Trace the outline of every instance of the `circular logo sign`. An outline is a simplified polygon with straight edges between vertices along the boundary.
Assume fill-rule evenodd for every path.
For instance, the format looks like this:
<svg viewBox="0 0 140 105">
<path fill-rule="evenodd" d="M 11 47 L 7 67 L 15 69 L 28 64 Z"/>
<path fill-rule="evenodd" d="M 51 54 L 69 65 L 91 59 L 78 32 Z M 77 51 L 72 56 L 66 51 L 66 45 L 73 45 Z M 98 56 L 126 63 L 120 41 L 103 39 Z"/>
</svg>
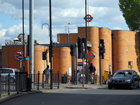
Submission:
<svg viewBox="0 0 140 105">
<path fill-rule="evenodd" d="M 16 51 L 14 55 L 12 56 L 17 60 L 21 60 L 19 59 L 23 60 L 21 58 L 21 54 L 23 59 L 23 52 L 21 51 Z"/>
<path fill-rule="evenodd" d="M 90 60 L 94 59 L 95 55 L 91 52 L 90 51 L 87 55 L 87 59 Z"/>
<path fill-rule="evenodd" d="M 85 22 L 90 22 L 93 18 L 90 14 L 88 14 L 83 18 L 87 21 Z"/>
</svg>

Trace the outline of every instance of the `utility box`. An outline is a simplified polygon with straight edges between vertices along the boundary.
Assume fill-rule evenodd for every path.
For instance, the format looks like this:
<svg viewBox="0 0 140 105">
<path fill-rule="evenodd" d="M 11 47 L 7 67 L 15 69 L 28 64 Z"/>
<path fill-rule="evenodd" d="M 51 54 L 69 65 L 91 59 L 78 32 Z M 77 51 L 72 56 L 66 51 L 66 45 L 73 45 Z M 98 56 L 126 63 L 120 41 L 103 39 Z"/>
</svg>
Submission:
<svg viewBox="0 0 140 105">
<path fill-rule="evenodd" d="M 23 91 L 27 91 L 27 72 L 16 72 L 16 90 L 22 92 Z"/>
</svg>

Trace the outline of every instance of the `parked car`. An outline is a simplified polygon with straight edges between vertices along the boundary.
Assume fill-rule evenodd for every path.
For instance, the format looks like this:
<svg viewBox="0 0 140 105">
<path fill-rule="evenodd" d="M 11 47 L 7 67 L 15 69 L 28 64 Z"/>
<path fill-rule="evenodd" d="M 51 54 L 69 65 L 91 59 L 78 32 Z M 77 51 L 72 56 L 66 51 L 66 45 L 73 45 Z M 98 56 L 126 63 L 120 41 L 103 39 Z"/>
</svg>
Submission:
<svg viewBox="0 0 140 105">
<path fill-rule="evenodd" d="M 118 87 L 124 88 L 128 88 L 132 89 L 137 87 L 138 89 L 139 87 L 139 76 L 136 71 L 132 70 L 118 70 L 113 76 L 113 77 L 108 80 L 108 89 L 112 89 L 113 87 L 117 88 L 115 87 L 119 88 Z"/>
<path fill-rule="evenodd" d="M 18 69 L 10 68 L 0 68 L 1 77 L 1 81 L 5 81 L 4 82 L 8 80 L 8 75 L 10 72 L 10 82 L 14 82 L 15 80 L 15 72 L 19 72 L 19 70 Z"/>
</svg>

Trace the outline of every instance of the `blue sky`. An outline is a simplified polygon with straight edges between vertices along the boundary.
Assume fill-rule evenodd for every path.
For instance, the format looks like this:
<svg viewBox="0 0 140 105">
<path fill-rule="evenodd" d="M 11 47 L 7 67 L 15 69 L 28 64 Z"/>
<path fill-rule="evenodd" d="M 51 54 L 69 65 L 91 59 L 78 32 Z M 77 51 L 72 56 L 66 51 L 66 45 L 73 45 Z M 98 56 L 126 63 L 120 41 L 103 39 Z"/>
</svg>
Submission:
<svg viewBox="0 0 140 105">
<path fill-rule="evenodd" d="M 52 29 L 53 41 L 57 42 L 56 41 L 56 37 L 57 33 L 65 33 L 65 26 L 69 27 L 68 26 L 68 23 L 70 23 L 69 28 L 70 33 L 77 33 L 77 28 L 80 27 L 84 27 L 85 25 L 85 20 L 83 19 L 85 15 L 85 0 L 52 0 L 52 23 L 53 31 Z M 118 4 L 119 4 L 119 0 L 87 0 L 88 8 L 88 14 L 90 14 L 93 16 L 93 20 L 89 23 L 89 26 L 101 27 L 105 27 L 114 30 L 129 30 L 124 18 L 123 17 Z M 5 44 L 5 40 L 12 40 L 17 37 L 21 32 L 22 34 L 22 0 L 0 0 L 0 44 L 4 45 Z M 49 0 L 34 0 L 34 39 L 43 44 L 49 43 L 48 26 L 45 24 L 42 30 L 41 27 L 43 23 L 48 23 L 49 25 Z M 25 12 L 24 10 L 25 16 L 25 37 L 26 39 L 28 34 L 29 36 L 29 0 L 24 0 L 25 4 L 24 3 Z"/>
</svg>

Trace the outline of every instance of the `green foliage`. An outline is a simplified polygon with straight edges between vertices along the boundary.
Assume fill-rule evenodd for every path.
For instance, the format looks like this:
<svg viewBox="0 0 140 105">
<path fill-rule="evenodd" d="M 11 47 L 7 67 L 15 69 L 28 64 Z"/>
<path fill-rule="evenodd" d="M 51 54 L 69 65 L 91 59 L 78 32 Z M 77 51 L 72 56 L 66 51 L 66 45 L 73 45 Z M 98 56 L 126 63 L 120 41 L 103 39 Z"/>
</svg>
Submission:
<svg viewBox="0 0 140 105">
<path fill-rule="evenodd" d="M 2 45 L 0 43 L 0 49 L 2 49 Z"/>
<path fill-rule="evenodd" d="M 119 0 L 119 5 L 121 12 L 122 10 L 123 16 L 125 19 L 128 26 L 131 31 L 139 31 L 140 33 L 140 0 Z"/>
</svg>

